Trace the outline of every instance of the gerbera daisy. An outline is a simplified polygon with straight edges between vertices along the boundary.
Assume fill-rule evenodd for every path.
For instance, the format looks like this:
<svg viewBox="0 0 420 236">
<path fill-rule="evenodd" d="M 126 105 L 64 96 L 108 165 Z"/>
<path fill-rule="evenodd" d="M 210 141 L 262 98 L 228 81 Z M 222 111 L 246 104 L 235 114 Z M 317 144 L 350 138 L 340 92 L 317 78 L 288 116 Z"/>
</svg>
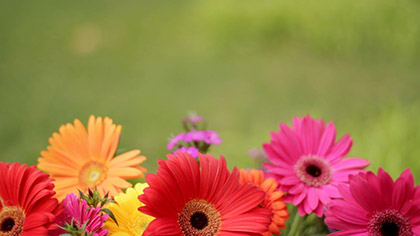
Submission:
<svg viewBox="0 0 420 236">
<path fill-rule="evenodd" d="M 31 166 L 27 168 L 27 164 L 12 163 L 14 164 L 0 162 L 0 236 L 15 236 L 20 235 L 24 236 L 39 235 L 47 235 L 49 230 L 56 228 L 55 221 L 55 217 L 62 209 L 57 200 L 52 197 L 56 194 L 53 190 L 54 186 L 48 175 L 36 170 L 36 166 Z"/>
<path fill-rule="evenodd" d="M 61 202 L 64 207 L 64 211 L 57 217 L 56 221 L 58 225 L 69 230 L 69 231 L 66 231 L 60 228 L 51 233 L 52 236 L 56 236 L 64 234 L 67 232 L 71 232 L 82 236 L 86 235 L 99 236 L 104 236 L 108 234 L 108 230 L 102 228 L 104 221 L 108 218 L 108 214 L 101 214 L 101 207 L 89 207 L 86 201 L 77 197 L 75 194 L 71 193 L 66 196 L 66 198 Z"/>
<path fill-rule="evenodd" d="M 184 235 L 188 236 L 241 235 L 259 235 L 266 232 L 271 221 L 272 213 L 266 209 L 257 206 L 264 201 L 265 193 L 250 184 L 240 184 L 239 179 L 239 171 L 235 167 L 231 174 L 226 167 L 226 162 L 224 158 L 217 159 L 210 155 L 199 155 L 200 166 L 189 153 L 178 153 L 177 156 L 169 154 L 167 161 L 158 160 L 159 164 L 157 174 L 150 174 L 145 177 L 150 185 L 138 199 L 146 205 L 138 209 L 146 214 L 156 217 L 149 225 L 144 235 Z"/>
<path fill-rule="evenodd" d="M 350 178 L 349 185 L 340 185 L 338 188 L 343 198 L 330 201 L 327 208 L 325 221 L 330 227 L 340 230 L 329 235 L 344 236 L 362 235 L 371 236 L 405 236 L 420 235 L 420 188 L 414 186 L 414 179 L 409 169 L 403 172 L 399 178 L 394 182 L 388 173 L 381 168 L 376 176 L 373 172 L 361 173 Z"/>
<path fill-rule="evenodd" d="M 286 193 L 285 200 L 288 203 L 292 202 L 298 207 L 298 211 L 301 216 L 315 212 L 316 216 L 322 216 L 324 207 L 331 199 L 341 197 L 337 189 L 337 184 L 348 182 L 348 178 L 349 174 L 355 174 L 363 170 L 370 162 L 359 158 L 351 158 L 343 159 L 349 151 L 352 145 L 352 141 L 349 135 L 345 135 L 342 139 L 335 143 L 336 135 L 335 125 L 331 122 L 325 125 L 323 120 L 318 121 L 309 116 L 305 116 L 301 119 L 295 117 L 293 121 L 293 127 L 289 128 L 286 124 L 280 124 L 280 131 L 271 133 L 271 142 L 263 144 L 263 147 L 268 156 L 270 163 L 264 164 L 268 171 L 268 176 L 273 177 L 280 185 L 280 190 Z"/>
<path fill-rule="evenodd" d="M 278 184 L 273 178 L 264 178 L 264 174 L 263 171 L 254 169 L 247 171 L 244 169 L 240 169 L 240 182 L 245 183 L 249 182 L 257 187 L 266 193 L 265 199 L 261 205 L 263 207 L 269 210 L 273 213 L 268 231 L 262 234 L 264 236 L 272 236 L 274 232 L 274 234 L 281 234 L 280 229 L 285 229 L 285 221 L 289 218 L 289 214 L 287 211 L 287 207 L 283 200 L 283 192 L 279 191 L 276 191 Z"/>
<path fill-rule="evenodd" d="M 85 192 L 90 188 L 96 187 L 103 197 L 107 191 L 111 197 L 116 195 L 122 190 L 132 185 L 124 179 L 138 178 L 143 177 L 146 169 L 140 165 L 147 157 L 139 156 L 141 150 L 133 150 L 114 157 L 120 137 L 121 127 L 114 124 L 110 118 L 105 117 L 103 121 L 101 117 L 95 118 L 93 115 L 89 118 L 87 130 L 81 122 L 76 118 L 73 125 L 69 123 L 60 127 L 59 133 L 55 133 L 49 140 L 50 144 L 45 151 L 40 152 L 42 156 L 38 160 L 38 168 L 50 174 L 55 179 L 54 183 L 56 187 L 57 197 L 60 201 L 70 192 L 77 193 L 79 189 Z"/>
<path fill-rule="evenodd" d="M 109 218 L 105 223 L 105 227 L 104 228 L 109 230 L 109 236 L 135 236 L 142 235 L 148 225 L 154 218 L 137 210 L 141 206 L 145 205 L 138 200 L 139 195 L 143 194 L 143 190 L 149 185 L 145 184 L 138 183 L 132 188 L 128 188 L 125 193 L 121 193 L 117 196 L 115 198 L 116 203 L 111 203 L 108 207 L 112 212 L 117 220 L 118 226 L 113 220 Z"/>
</svg>

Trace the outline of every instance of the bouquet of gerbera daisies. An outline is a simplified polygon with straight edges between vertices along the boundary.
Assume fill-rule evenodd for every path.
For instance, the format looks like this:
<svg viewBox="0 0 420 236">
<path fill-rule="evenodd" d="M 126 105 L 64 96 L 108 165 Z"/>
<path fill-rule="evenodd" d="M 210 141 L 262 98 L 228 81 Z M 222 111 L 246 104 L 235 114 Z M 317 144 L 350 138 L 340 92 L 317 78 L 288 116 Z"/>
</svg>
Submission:
<svg viewBox="0 0 420 236">
<path fill-rule="evenodd" d="M 222 140 L 216 131 L 207 129 L 203 123 L 203 117 L 194 115 L 183 120 L 184 132 L 171 137 L 167 146 L 168 152 L 167 158 L 158 160 L 159 166 L 155 174 L 144 174 L 148 171 L 141 165 L 146 159 L 137 149 L 116 155 L 122 126 L 114 124 L 111 119 L 91 116 L 86 127 L 78 120 L 60 127 L 58 133 L 53 133 L 46 151 L 42 151 L 37 166 L 29 166 L 25 164 L 0 162 L 0 236 L 34 235 L 91 236 L 169 235 L 190 236 L 278 235 L 389 236 L 405 236 L 420 235 L 420 188 L 414 184 L 414 178 L 408 168 L 395 182 L 385 170 L 379 169 L 377 174 L 364 170 L 370 163 L 362 158 L 347 157 L 353 142 L 348 134 L 337 141 L 335 124 L 314 119 L 308 116 L 294 118 L 291 126 L 280 124 L 279 131 L 272 132 L 270 141 L 262 145 L 263 150 L 253 150 L 249 153 L 255 157 L 259 164 L 248 169 L 228 170 L 225 157 L 216 158 L 208 153 L 212 146 L 221 144 Z M 134 180 L 144 177 L 146 182 L 133 184 Z"/>
</svg>

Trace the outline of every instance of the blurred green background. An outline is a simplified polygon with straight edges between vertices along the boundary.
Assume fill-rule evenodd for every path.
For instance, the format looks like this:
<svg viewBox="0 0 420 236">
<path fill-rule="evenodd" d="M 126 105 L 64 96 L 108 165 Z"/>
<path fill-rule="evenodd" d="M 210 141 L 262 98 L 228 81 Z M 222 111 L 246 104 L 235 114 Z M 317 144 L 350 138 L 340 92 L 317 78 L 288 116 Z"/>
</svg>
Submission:
<svg viewBox="0 0 420 236">
<path fill-rule="evenodd" d="M 123 126 L 120 149 L 140 148 L 149 159 L 145 165 L 151 172 L 155 172 L 157 158 L 165 158 L 167 141 L 170 134 L 182 131 L 181 120 L 190 110 L 206 117 L 208 127 L 219 132 L 224 143 L 211 149 L 212 154 L 226 156 L 229 166 L 252 167 L 255 163 L 247 155 L 248 149 L 258 147 L 269 140 L 269 131 L 277 131 L 279 122 L 290 123 L 293 117 L 307 114 L 335 122 L 340 136 L 349 132 L 355 142 L 350 156 L 359 156 L 372 161 L 371 170 L 382 166 L 396 178 L 405 168 L 412 168 L 416 179 L 420 181 L 420 93 L 420 2 L 416 0 L 317 0 L 237 1 L 225 0 L 203 1 L 0 1 L 0 161 L 17 161 L 35 164 L 41 150 L 46 149 L 49 137 L 62 125 L 78 117 L 85 125 L 90 114 L 109 116 L 118 124 Z"/>
</svg>

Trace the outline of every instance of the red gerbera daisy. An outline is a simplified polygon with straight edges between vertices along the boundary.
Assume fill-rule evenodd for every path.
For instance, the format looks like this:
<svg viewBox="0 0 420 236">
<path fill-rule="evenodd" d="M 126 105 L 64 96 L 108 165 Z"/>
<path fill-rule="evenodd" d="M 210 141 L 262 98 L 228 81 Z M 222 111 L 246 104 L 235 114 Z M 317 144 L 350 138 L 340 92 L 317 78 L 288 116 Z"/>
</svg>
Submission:
<svg viewBox="0 0 420 236">
<path fill-rule="evenodd" d="M 340 185 L 339 190 L 343 198 L 338 200 L 332 200 L 328 207 L 325 222 L 331 227 L 340 231 L 330 234 L 337 236 L 407 236 L 420 235 L 420 188 L 414 186 L 414 180 L 412 174 L 409 169 L 403 172 L 399 178 L 394 182 L 388 173 L 381 168 L 376 176 L 373 172 L 361 173 L 351 178 L 349 185 Z"/>
<path fill-rule="evenodd" d="M 144 235 L 212 236 L 217 235 L 229 236 L 238 235 L 259 235 L 267 231 L 272 215 L 270 211 L 257 206 L 264 200 L 265 194 L 256 187 L 249 184 L 240 184 L 239 179 L 239 171 L 235 167 L 231 174 L 226 167 L 226 162 L 224 158 L 217 159 L 210 155 L 199 155 L 199 165 L 194 157 L 187 153 L 178 153 L 177 156 L 168 155 L 168 161 L 158 160 L 160 166 L 156 174 L 149 174 L 146 178 L 150 187 L 145 189 L 143 194 L 138 198 L 146 205 L 138 209 L 146 214 L 156 217 L 149 225 Z"/>
<path fill-rule="evenodd" d="M 30 166 L 28 169 L 26 164 L 12 163 L 14 164 L 0 162 L 0 235 L 5 236 L 15 236 L 19 235 L 26 236 L 31 236 L 35 235 L 40 236 L 48 234 L 48 230 L 55 228 L 55 218 L 61 209 L 57 199 L 52 197 L 56 194 L 53 190 L 54 186 L 48 175 L 36 170 L 36 166 Z"/>
</svg>

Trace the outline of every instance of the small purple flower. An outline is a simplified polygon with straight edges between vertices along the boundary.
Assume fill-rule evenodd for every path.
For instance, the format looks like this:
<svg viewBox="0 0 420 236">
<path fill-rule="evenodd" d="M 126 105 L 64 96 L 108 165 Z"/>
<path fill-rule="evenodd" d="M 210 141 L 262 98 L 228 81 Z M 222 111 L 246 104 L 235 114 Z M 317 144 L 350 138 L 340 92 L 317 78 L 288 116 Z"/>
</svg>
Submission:
<svg viewBox="0 0 420 236">
<path fill-rule="evenodd" d="M 179 152 L 186 152 L 190 154 L 194 157 L 198 157 L 199 151 L 197 148 L 193 147 L 182 147 L 180 148 L 173 153 L 175 155 Z"/>
<path fill-rule="evenodd" d="M 179 142 L 184 139 L 185 133 L 181 133 L 177 135 L 170 140 L 167 146 L 168 151 L 169 150 L 173 149 L 176 145 L 178 145 Z"/>
<path fill-rule="evenodd" d="M 182 120 L 186 123 L 190 123 L 194 124 L 202 120 L 203 120 L 203 116 L 199 116 L 195 115 L 193 116 L 187 117 Z"/>
<path fill-rule="evenodd" d="M 185 134 L 184 139 L 185 142 L 200 141 L 204 139 L 205 137 L 204 131 L 201 131 L 193 130 Z"/>
<path fill-rule="evenodd" d="M 204 142 L 208 144 L 212 144 L 217 145 L 221 143 L 222 141 L 222 140 L 218 135 L 216 131 L 211 130 L 202 131 L 204 132 Z"/>
</svg>

